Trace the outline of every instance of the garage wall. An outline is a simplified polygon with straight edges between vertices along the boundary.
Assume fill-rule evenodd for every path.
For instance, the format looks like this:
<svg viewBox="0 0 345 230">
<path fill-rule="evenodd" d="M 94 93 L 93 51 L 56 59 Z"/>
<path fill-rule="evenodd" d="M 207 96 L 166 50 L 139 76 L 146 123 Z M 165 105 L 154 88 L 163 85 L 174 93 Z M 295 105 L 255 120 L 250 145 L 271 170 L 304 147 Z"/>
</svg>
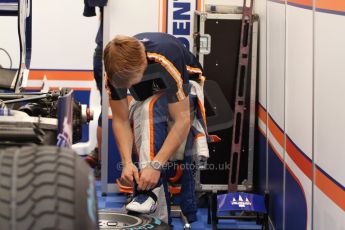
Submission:
<svg viewBox="0 0 345 230">
<path fill-rule="evenodd" d="M 332 1 L 316 0 L 315 25 L 315 51 L 314 62 L 315 93 L 314 114 L 315 118 L 314 127 L 314 155 L 315 163 L 314 204 L 314 211 L 315 215 L 314 222 L 315 229 L 321 230 L 329 227 L 331 222 L 332 229 L 345 229 L 345 171 L 344 167 L 345 157 L 344 150 L 345 136 L 343 131 L 345 127 L 345 107 L 342 101 L 345 97 L 344 93 L 345 85 L 345 67 L 344 62 L 345 42 L 345 32 L 344 28 L 345 20 L 345 1 Z"/>
<path fill-rule="evenodd" d="M 261 22 L 260 47 L 261 56 L 259 86 L 259 140 L 258 156 L 266 155 L 266 160 L 260 160 L 260 168 L 266 168 L 265 187 L 271 195 L 270 219 L 275 229 L 345 229 L 345 171 L 342 166 L 345 161 L 343 151 L 344 136 L 341 132 L 345 127 L 343 120 L 345 109 L 340 102 L 344 96 L 344 68 L 342 55 L 345 51 L 344 41 L 345 35 L 343 28 L 345 17 L 345 3 L 341 1 L 305 0 L 271 0 L 257 2 L 256 9 L 260 16 L 265 19 L 265 23 Z M 266 140 L 267 148 L 263 147 L 262 139 Z M 263 28 L 267 29 L 265 34 Z"/>
</svg>

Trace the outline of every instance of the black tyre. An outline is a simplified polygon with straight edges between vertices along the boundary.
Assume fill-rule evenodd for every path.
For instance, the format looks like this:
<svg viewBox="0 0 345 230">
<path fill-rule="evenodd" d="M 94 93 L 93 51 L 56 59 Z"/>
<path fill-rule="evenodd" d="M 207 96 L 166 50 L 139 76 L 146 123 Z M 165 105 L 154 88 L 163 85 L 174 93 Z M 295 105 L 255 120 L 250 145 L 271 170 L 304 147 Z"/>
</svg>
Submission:
<svg viewBox="0 0 345 230">
<path fill-rule="evenodd" d="M 160 220 L 155 218 L 144 215 L 139 215 L 137 216 L 131 215 L 115 212 L 100 211 L 99 214 L 99 222 L 100 230 L 106 230 L 119 229 L 124 230 L 145 229 L 166 230 L 170 229 L 169 225 L 168 225 Z"/>
<path fill-rule="evenodd" d="M 93 175 L 90 169 L 85 162 L 70 149 L 64 149 L 51 146 L 28 146 L 20 148 L 11 148 L 0 150 L 0 228 L 6 230 L 35 230 L 52 229 L 67 230 L 90 230 L 98 229 L 98 217 Z"/>
</svg>

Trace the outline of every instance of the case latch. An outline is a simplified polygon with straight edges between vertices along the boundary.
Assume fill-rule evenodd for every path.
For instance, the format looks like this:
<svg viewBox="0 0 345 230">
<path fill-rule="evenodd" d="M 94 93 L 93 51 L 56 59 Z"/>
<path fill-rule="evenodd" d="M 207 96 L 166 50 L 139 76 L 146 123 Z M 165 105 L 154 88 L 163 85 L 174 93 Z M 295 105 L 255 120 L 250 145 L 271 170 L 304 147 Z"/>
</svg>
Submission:
<svg viewBox="0 0 345 230">
<path fill-rule="evenodd" d="M 199 35 L 199 53 L 202 54 L 206 54 L 204 55 L 210 54 L 211 50 L 211 36 L 208 34 L 202 34 L 204 35 Z"/>
</svg>

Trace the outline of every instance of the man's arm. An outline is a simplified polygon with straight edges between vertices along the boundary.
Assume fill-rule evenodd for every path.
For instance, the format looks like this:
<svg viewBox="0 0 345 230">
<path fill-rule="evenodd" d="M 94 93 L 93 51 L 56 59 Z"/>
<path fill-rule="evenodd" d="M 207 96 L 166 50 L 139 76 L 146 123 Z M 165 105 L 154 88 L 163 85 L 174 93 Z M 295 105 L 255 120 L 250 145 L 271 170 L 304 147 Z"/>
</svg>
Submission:
<svg viewBox="0 0 345 230">
<path fill-rule="evenodd" d="M 172 155 L 176 152 L 180 145 L 184 142 L 188 135 L 190 128 L 191 124 L 190 119 L 190 112 L 189 97 L 187 96 L 186 98 L 179 102 L 169 104 L 168 106 L 170 117 L 173 123 L 168 135 L 163 144 L 161 148 L 155 158 L 157 160 L 163 165 L 167 162 Z"/>
<path fill-rule="evenodd" d="M 158 160 L 162 165 L 166 163 L 184 141 L 187 137 L 190 129 L 191 124 L 190 119 L 190 114 L 189 97 L 187 97 L 181 101 L 174 103 L 169 104 L 168 108 L 171 120 L 172 120 L 173 124 L 169 133 L 157 155 L 155 156 L 154 160 Z M 150 168 L 145 168 L 141 170 L 140 181 L 138 185 L 138 190 L 149 190 L 153 188 L 157 183 L 160 177 L 160 172 L 154 169 Z"/>
<path fill-rule="evenodd" d="M 136 167 L 132 162 L 132 156 L 133 136 L 129 120 L 129 115 L 127 98 L 120 100 L 110 100 L 110 106 L 112 110 L 112 125 L 114 134 L 119 151 L 121 156 L 123 169 L 121 179 L 127 183 L 132 183 L 134 177 L 136 181 L 139 181 L 138 171 Z"/>
</svg>

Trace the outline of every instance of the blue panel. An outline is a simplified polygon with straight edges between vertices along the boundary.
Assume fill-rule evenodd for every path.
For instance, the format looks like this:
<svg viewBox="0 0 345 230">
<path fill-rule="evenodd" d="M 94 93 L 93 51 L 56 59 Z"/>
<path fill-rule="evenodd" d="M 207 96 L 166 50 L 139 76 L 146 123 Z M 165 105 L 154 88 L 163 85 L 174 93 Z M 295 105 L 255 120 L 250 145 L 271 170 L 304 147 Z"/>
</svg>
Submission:
<svg viewBox="0 0 345 230">
<path fill-rule="evenodd" d="M 283 228 L 282 223 L 283 225 L 283 174 L 284 168 L 282 163 L 273 150 L 269 144 L 268 149 L 268 157 L 269 173 L 268 177 L 269 191 L 270 198 L 269 213 L 271 219 L 276 229 L 278 230 Z"/>
<path fill-rule="evenodd" d="M 82 104 L 86 104 L 88 108 L 89 107 L 90 97 L 90 91 L 81 91 L 75 90 L 74 92 L 74 96 L 75 100 L 81 103 Z M 82 128 L 83 132 L 82 134 L 82 138 L 80 142 L 88 142 L 89 140 L 89 125 L 85 124 L 84 124 Z M 96 132 L 96 130 L 93 131 Z"/>
<path fill-rule="evenodd" d="M 286 176 L 285 181 L 286 185 L 285 210 L 285 229 L 289 230 L 292 229 L 306 229 L 307 221 L 307 208 L 305 195 L 297 179 L 291 174 L 289 170 L 286 170 Z M 268 180 L 269 185 L 270 199 L 269 215 L 276 229 L 282 229 L 283 213 L 283 175 L 284 165 L 273 150 L 269 144 L 268 154 L 269 176 Z M 258 187 L 259 193 L 263 192 L 265 188 L 266 152 L 266 137 L 259 131 L 257 142 L 258 156 L 257 172 L 256 183 Z"/>
<path fill-rule="evenodd" d="M 254 166 L 255 173 L 254 174 L 254 185 L 256 189 L 258 194 L 264 194 L 266 185 L 266 167 L 267 169 L 266 162 L 266 139 L 264 135 L 259 131 L 257 131 L 256 140 L 257 140 L 255 148 L 256 149 L 255 154 L 255 161 L 253 162 L 256 162 Z"/>
<path fill-rule="evenodd" d="M 292 229 L 299 230 L 306 229 L 307 221 L 307 209 L 306 198 L 304 193 L 300 185 L 287 169 L 286 172 L 286 186 L 285 209 L 285 229 Z"/>
<path fill-rule="evenodd" d="M 74 90 L 74 96 L 75 100 L 76 100 L 82 104 L 87 104 L 85 105 L 89 106 L 90 98 L 90 91 L 80 90 Z"/>
<path fill-rule="evenodd" d="M 115 141 L 112 128 L 112 121 L 113 120 L 109 119 L 108 130 L 108 182 L 109 184 L 113 184 L 115 183 L 117 178 L 120 178 L 121 174 L 121 168 L 119 167 L 121 162 L 121 158 L 116 144 Z"/>
</svg>

